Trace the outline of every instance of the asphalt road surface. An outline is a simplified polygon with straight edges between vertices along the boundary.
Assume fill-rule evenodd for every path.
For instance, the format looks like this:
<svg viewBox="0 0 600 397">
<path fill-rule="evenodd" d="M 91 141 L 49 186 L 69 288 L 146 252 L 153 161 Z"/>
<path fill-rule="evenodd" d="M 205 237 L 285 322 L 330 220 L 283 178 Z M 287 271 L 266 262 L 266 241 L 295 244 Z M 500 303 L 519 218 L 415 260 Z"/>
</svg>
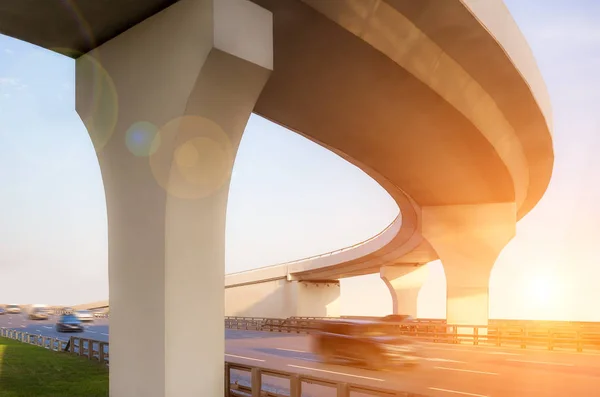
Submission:
<svg viewBox="0 0 600 397">
<path fill-rule="evenodd" d="M 475 397 L 595 397 L 600 395 L 600 354 L 487 347 L 425 343 L 421 344 L 424 358 L 418 368 L 393 371 L 374 371 L 354 366 L 321 364 L 310 351 L 309 337 L 304 335 L 283 334 L 262 332 L 227 330 L 225 336 L 227 361 L 376 387 L 394 389 L 434 397 L 470 396 Z M 17 329 L 36 334 L 67 339 L 71 335 L 58 333 L 53 328 L 57 316 L 51 316 L 49 320 L 32 321 L 21 315 L 1 315 L 0 327 Z M 76 334 L 81 337 L 106 341 L 108 337 L 108 319 L 98 319 L 86 326 L 85 332 Z M 313 385 L 304 385 L 303 397 L 335 397 L 335 390 Z M 287 380 L 266 377 L 262 380 L 270 389 L 287 390 Z M 249 380 L 246 373 L 234 373 L 232 378 L 243 383 Z M 356 392 L 353 397 L 362 396 Z"/>
<path fill-rule="evenodd" d="M 60 316 L 54 315 L 50 315 L 48 320 L 29 320 L 26 314 L 5 314 L 0 316 L 0 328 L 7 328 L 19 330 L 33 334 L 51 337 L 66 340 L 72 335 L 80 337 L 102 341 L 108 341 L 108 319 L 97 319 L 90 323 L 84 323 L 85 332 L 81 333 L 60 333 L 55 331 L 55 324 Z"/>
</svg>

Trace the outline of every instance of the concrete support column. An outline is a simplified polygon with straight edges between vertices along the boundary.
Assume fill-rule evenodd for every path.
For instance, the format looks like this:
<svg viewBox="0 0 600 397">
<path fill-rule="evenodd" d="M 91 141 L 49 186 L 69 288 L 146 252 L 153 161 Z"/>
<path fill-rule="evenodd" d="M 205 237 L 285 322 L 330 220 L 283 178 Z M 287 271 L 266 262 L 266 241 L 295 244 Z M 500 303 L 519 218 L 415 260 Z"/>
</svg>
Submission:
<svg viewBox="0 0 600 397">
<path fill-rule="evenodd" d="M 276 279 L 262 282 L 227 286 L 225 290 L 225 312 L 227 316 L 279 318 L 286 318 L 294 316 L 307 317 L 338 317 L 340 312 L 340 280 L 312 281 L 289 281 L 285 279 Z"/>
<path fill-rule="evenodd" d="M 110 397 L 222 397 L 224 392 L 224 263 L 225 219 L 230 176 L 238 146 L 249 116 L 272 68 L 272 14 L 247 0 L 182 0 L 76 60 L 77 110 L 88 130 L 98 156 L 105 188 L 108 216 L 109 284 L 111 312 L 110 359 Z"/>
<path fill-rule="evenodd" d="M 409 315 L 416 319 L 418 315 L 417 310 L 417 305 L 418 295 L 422 286 L 428 277 L 427 267 L 420 264 L 395 264 L 381 267 L 380 272 L 380 276 L 388 288 L 392 296 L 393 308 L 393 314 Z"/>
<path fill-rule="evenodd" d="M 296 312 L 295 316 L 304 317 L 339 317 L 340 313 L 340 300 L 341 292 L 339 280 L 329 280 L 325 281 L 291 281 L 292 293 L 296 302 Z"/>
<path fill-rule="evenodd" d="M 489 279 L 492 268 L 500 252 L 515 234 L 517 209 L 515 203 L 497 203 L 493 204 L 422 207 L 422 232 L 424 237 L 436 251 L 443 263 L 447 285 L 447 311 L 446 315 L 448 324 L 487 326 L 489 317 Z"/>
</svg>

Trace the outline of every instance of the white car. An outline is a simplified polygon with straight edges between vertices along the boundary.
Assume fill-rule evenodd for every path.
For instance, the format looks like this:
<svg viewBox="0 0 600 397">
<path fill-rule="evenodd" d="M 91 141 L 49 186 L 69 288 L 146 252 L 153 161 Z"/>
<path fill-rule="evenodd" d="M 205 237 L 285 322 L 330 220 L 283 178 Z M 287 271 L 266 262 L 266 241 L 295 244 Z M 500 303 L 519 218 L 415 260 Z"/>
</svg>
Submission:
<svg viewBox="0 0 600 397">
<path fill-rule="evenodd" d="M 94 316 L 92 312 L 88 310 L 79 310 L 74 313 L 75 315 L 80 321 L 85 322 L 90 322 L 94 320 Z"/>
<path fill-rule="evenodd" d="M 17 314 L 21 313 L 21 309 L 19 305 L 15 304 L 9 304 L 7 305 L 6 306 L 6 313 L 9 314 Z"/>
</svg>

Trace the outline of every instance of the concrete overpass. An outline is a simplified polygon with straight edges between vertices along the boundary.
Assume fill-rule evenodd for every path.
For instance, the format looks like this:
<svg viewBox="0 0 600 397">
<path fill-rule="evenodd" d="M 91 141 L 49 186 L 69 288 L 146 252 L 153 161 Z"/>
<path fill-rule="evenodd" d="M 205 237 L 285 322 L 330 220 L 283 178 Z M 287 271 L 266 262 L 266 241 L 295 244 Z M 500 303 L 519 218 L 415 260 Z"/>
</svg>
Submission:
<svg viewBox="0 0 600 397">
<path fill-rule="evenodd" d="M 352 162 L 380 183 L 398 203 L 403 217 L 381 240 L 336 262 L 305 264 L 289 273 L 292 280 L 318 281 L 373 271 L 387 265 L 399 271 L 388 277 L 393 290 L 405 264 L 420 264 L 439 257 L 444 264 L 448 289 L 448 321 L 456 323 L 483 323 L 487 322 L 489 273 L 498 254 L 515 233 L 515 224 L 541 199 L 551 176 L 553 161 L 550 106 L 544 85 L 527 45 L 501 0 L 343 0 L 335 1 L 303 0 L 112 0 L 34 1 L 10 0 L 0 4 L 0 32 L 76 58 L 76 107 L 96 148 L 104 182 L 108 212 L 111 315 L 111 396 L 223 396 L 223 297 L 225 216 L 230 175 L 238 146 L 249 115 L 254 112 L 298 132 Z M 293 287 L 289 304 L 301 305 L 317 293 Z M 154 333 L 139 334 L 135 325 L 149 323 Z"/>
<path fill-rule="evenodd" d="M 323 124 L 323 112 L 311 105 L 309 100 L 301 101 L 303 87 L 288 89 L 308 117 L 289 121 L 291 109 L 277 109 L 287 125 L 297 131 L 319 131 L 319 136 L 304 134 L 358 166 L 380 183 L 398 203 L 401 213 L 386 229 L 369 240 L 336 252 L 226 276 L 226 314 L 248 316 L 321 316 L 338 315 L 339 279 L 378 272 L 391 292 L 395 312 L 416 315 L 416 298 L 426 275 L 420 265 L 442 258 L 448 285 L 448 321 L 455 323 L 485 324 L 487 320 L 488 280 L 495 259 L 514 234 L 514 226 L 537 202 L 545 190 L 552 170 L 551 113 L 548 96 L 532 55 L 517 27 L 500 1 L 424 2 L 396 1 L 372 3 L 373 9 L 358 7 L 358 2 L 340 2 L 356 5 L 351 11 L 330 2 L 305 1 L 320 12 L 366 42 L 400 66 L 421 84 L 406 93 L 407 81 L 398 82 L 396 95 L 386 90 L 387 79 L 361 76 L 363 90 L 360 98 L 329 99 L 340 116 Z M 474 140 L 454 116 L 458 116 L 480 133 Z M 342 115 L 344 106 L 356 110 L 355 117 Z M 360 129 L 379 131 L 377 137 L 360 134 Z M 362 117 L 370 107 L 380 118 Z M 258 103 L 270 94 L 271 79 Z M 327 76 L 327 83 L 342 81 L 342 77 Z M 373 158 L 373 153 L 387 153 L 384 157 Z M 341 62 L 331 69 L 343 70 Z M 356 140 L 347 140 L 349 130 Z M 318 119 L 321 126 L 310 123 Z M 499 198 L 507 193 L 510 199 Z"/>
</svg>

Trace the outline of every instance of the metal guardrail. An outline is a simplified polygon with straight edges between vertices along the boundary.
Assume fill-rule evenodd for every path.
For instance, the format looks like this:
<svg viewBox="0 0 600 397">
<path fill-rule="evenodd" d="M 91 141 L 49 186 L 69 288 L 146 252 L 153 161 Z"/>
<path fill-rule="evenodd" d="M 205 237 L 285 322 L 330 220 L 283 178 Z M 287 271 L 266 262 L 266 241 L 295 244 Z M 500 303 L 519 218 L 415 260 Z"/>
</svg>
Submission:
<svg viewBox="0 0 600 397">
<path fill-rule="evenodd" d="M 17 330 L 4 328 L 0 328 L 0 337 L 3 337 L 39 346 L 55 351 L 63 351 L 68 341 L 61 340 L 57 338 L 47 337 L 39 335 L 32 334 Z"/>
<path fill-rule="evenodd" d="M 54 351 L 61 351 L 86 357 L 91 360 L 96 360 L 102 363 L 108 364 L 109 357 L 108 348 L 109 343 L 85 338 L 76 337 L 72 337 L 67 341 L 61 339 L 38 335 L 12 329 L 0 328 L 0 337 L 3 337 L 38 346 Z"/>
<path fill-rule="evenodd" d="M 229 391 L 226 390 L 225 397 L 301 397 L 303 394 L 303 387 L 305 384 L 310 385 L 317 385 L 336 390 L 336 397 L 349 397 L 357 393 L 368 396 L 387 397 L 426 397 L 425 395 L 374 387 L 366 386 L 353 383 L 342 382 L 330 380 L 323 378 L 304 375 L 288 372 L 226 362 L 225 365 L 225 383 L 230 385 Z M 287 393 L 282 393 L 278 391 L 270 391 L 264 388 L 263 378 L 267 376 L 287 380 Z M 245 384 L 237 382 L 231 382 L 232 378 L 231 374 L 232 370 L 242 371 L 250 374 L 250 382 Z"/>
<path fill-rule="evenodd" d="M 516 346 L 522 348 L 544 348 L 549 350 L 562 349 L 574 350 L 578 352 L 587 351 L 600 351 L 600 328 L 596 327 L 575 326 L 549 327 L 530 325 L 490 325 L 486 326 L 468 325 L 455 325 L 431 322 L 431 320 L 424 319 L 411 322 L 397 323 L 388 322 L 383 324 L 389 327 L 390 331 L 406 335 L 420 341 L 427 342 L 458 344 L 483 345 L 500 347 L 505 346 Z M 316 328 L 316 321 L 325 318 L 306 318 L 294 317 L 286 319 L 239 317 L 226 317 L 225 327 L 230 329 L 307 334 L 311 332 Z"/>
<path fill-rule="evenodd" d="M 371 387 L 353 383 L 335 381 L 324 378 L 305 375 L 289 372 L 239 364 L 225 361 L 225 384 L 230 386 L 225 388 L 224 397 L 303 397 L 303 385 L 317 385 L 331 388 L 336 390 L 336 397 L 351 397 L 351 393 L 360 393 L 364 395 L 378 397 L 428 397 L 423 395 L 381 388 Z M 100 341 L 72 336 L 68 341 L 28 333 L 12 329 L 0 328 L 0 336 L 39 346 L 57 352 L 65 352 L 76 355 L 108 365 L 109 361 L 109 343 Z M 286 394 L 280 391 L 281 387 L 276 388 L 268 385 L 265 381 L 264 377 L 269 377 L 287 380 Z M 239 380 L 234 380 L 233 370 L 249 374 L 249 381 Z"/>
</svg>

